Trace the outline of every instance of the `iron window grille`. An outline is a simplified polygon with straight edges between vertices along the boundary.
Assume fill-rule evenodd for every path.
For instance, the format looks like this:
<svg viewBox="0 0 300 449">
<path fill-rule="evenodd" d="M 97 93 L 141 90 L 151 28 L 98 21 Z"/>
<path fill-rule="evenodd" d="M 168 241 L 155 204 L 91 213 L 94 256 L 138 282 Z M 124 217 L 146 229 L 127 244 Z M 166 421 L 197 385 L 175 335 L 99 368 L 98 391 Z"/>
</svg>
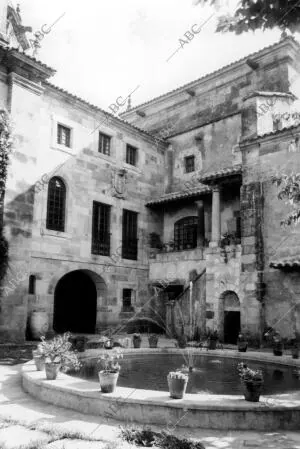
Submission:
<svg viewBox="0 0 300 449">
<path fill-rule="evenodd" d="M 46 224 L 47 229 L 64 232 L 65 228 L 65 214 L 66 192 L 66 188 L 64 183 L 59 177 L 54 177 L 50 179 L 48 186 L 47 216 Z"/>
<path fill-rule="evenodd" d="M 122 258 L 127 259 L 133 260 L 137 260 L 138 250 L 137 227 L 137 218 L 138 214 L 135 212 L 123 209 L 122 230 Z"/>
<path fill-rule="evenodd" d="M 59 144 L 70 148 L 71 144 L 71 129 L 63 125 L 59 124 L 57 126 L 57 143 Z"/>
<path fill-rule="evenodd" d="M 130 312 L 134 311 L 134 309 L 132 305 L 132 289 L 123 289 L 123 298 L 122 311 L 125 312 Z"/>
<path fill-rule="evenodd" d="M 198 217 L 185 217 L 175 223 L 174 228 L 174 247 L 175 251 L 178 251 L 188 249 L 197 248 L 197 235 Z"/>
<path fill-rule="evenodd" d="M 109 156 L 110 155 L 111 141 L 111 137 L 105 134 L 100 132 L 99 135 L 99 140 L 98 151 L 101 153 Z"/>
<path fill-rule="evenodd" d="M 195 156 L 191 155 L 193 156 L 189 156 L 185 157 L 185 169 L 186 173 L 190 173 L 194 171 L 195 171 Z"/>
<path fill-rule="evenodd" d="M 127 144 L 126 149 L 126 163 L 127 163 L 131 165 L 136 166 L 137 162 L 137 148 L 136 148 L 132 146 Z"/>
<path fill-rule="evenodd" d="M 101 203 L 93 201 L 93 206 L 92 229 L 92 246 L 91 250 L 92 254 L 108 256 L 110 255 L 110 214 L 111 206 Z"/>
</svg>

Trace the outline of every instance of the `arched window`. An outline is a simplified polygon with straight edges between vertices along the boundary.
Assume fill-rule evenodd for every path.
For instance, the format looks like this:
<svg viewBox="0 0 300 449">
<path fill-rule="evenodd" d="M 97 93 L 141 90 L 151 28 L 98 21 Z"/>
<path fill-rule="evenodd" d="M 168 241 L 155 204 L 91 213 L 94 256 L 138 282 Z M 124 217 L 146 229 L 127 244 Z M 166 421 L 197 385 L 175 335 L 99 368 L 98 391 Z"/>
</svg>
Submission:
<svg viewBox="0 0 300 449">
<path fill-rule="evenodd" d="M 177 221 L 174 226 L 174 246 L 175 250 L 180 250 L 189 249 L 197 247 L 197 231 L 198 217 L 189 216 Z"/>
<path fill-rule="evenodd" d="M 29 278 L 29 282 L 28 293 L 31 294 L 35 294 L 36 290 L 36 276 L 32 275 L 30 275 Z"/>
<path fill-rule="evenodd" d="M 65 210 L 66 192 L 66 188 L 64 183 L 59 177 L 54 177 L 50 179 L 48 187 L 47 217 L 47 221 L 46 225 L 47 229 L 49 229 L 63 232 L 65 228 Z"/>
</svg>

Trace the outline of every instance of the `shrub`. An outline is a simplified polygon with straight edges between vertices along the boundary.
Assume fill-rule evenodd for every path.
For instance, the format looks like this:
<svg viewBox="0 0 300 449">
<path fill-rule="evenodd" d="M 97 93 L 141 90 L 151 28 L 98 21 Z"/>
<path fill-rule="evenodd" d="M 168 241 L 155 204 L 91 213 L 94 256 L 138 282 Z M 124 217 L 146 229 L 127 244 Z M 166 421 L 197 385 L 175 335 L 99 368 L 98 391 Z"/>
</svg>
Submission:
<svg viewBox="0 0 300 449">
<path fill-rule="evenodd" d="M 125 429 L 121 427 L 121 436 L 124 440 L 137 446 L 147 447 L 157 446 L 163 449 L 206 449 L 200 442 L 194 442 L 188 439 L 182 438 L 178 438 L 165 432 L 155 432 L 147 428 L 140 430 L 133 428 Z"/>
<path fill-rule="evenodd" d="M 263 382 L 263 374 L 261 370 L 257 370 L 251 369 L 244 363 L 239 363 L 237 367 L 240 378 L 243 382 L 250 383 Z"/>
<path fill-rule="evenodd" d="M 116 373 L 120 371 L 120 364 L 116 361 L 124 356 L 118 348 L 114 348 L 111 352 L 106 352 L 100 356 L 99 360 L 98 361 L 102 362 L 103 365 L 104 363 L 104 371 L 108 373 Z"/>
</svg>

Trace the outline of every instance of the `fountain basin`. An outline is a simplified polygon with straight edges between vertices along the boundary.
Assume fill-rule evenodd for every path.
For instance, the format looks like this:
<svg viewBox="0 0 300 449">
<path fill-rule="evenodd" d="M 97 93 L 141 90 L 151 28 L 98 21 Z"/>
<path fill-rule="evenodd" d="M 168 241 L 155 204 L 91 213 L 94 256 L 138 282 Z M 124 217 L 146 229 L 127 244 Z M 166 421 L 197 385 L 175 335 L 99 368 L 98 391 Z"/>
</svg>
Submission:
<svg viewBox="0 0 300 449">
<path fill-rule="evenodd" d="M 243 396 L 237 395 L 186 394 L 185 398 L 181 400 L 170 399 L 168 392 L 121 387 L 117 387 L 114 393 L 102 394 L 99 385 L 93 382 L 60 373 L 57 381 L 46 381 L 45 373 L 36 371 L 33 362 L 29 362 L 23 366 L 22 377 L 23 389 L 38 399 L 60 406 L 76 410 L 83 413 L 110 417 L 122 421 L 132 421 L 147 425 L 156 424 L 169 431 L 176 426 L 226 430 L 230 429 L 243 430 L 293 430 L 300 429 L 300 390 L 289 393 L 262 396 L 260 402 L 256 403 L 245 402 Z M 244 360 L 268 361 L 277 365 L 293 366 L 300 369 L 300 361 L 287 356 L 282 357 L 279 364 L 277 358 L 270 354 L 250 352 L 242 355 L 234 351 L 215 351 L 205 353 L 207 357 L 233 358 L 237 361 Z M 143 349 L 124 350 L 124 354 L 132 352 L 141 354 L 150 353 L 180 354 L 180 350 L 176 349 Z M 90 350 L 86 356 L 93 357 L 98 350 Z M 204 353 L 195 349 L 195 354 Z"/>
</svg>

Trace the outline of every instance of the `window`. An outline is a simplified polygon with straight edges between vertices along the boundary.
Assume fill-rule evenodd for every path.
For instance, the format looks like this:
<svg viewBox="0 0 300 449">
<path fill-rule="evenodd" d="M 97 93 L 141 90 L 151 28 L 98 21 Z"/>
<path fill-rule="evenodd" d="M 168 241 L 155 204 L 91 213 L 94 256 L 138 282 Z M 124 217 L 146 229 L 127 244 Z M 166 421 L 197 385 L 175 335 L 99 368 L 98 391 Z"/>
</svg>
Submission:
<svg viewBox="0 0 300 449">
<path fill-rule="evenodd" d="M 197 233 L 198 217 L 185 217 L 175 223 L 174 228 L 174 246 L 176 251 L 180 250 L 191 249 L 197 247 Z"/>
<path fill-rule="evenodd" d="M 194 171 L 195 171 L 195 156 L 191 155 L 193 156 L 189 156 L 185 157 L 185 169 L 186 173 L 190 173 Z"/>
<path fill-rule="evenodd" d="M 137 148 L 136 148 L 132 146 L 127 144 L 126 149 L 126 163 L 127 163 L 131 165 L 136 166 L 137 162 Z"/>
<path fill-rule="evenodd" d="M 29 283 L 28 292 L 29 294 L 33 294 L 34 295 L 36 291 L 36 276 L 32 275 L 30 275 L 29 278 Z"/>
<path fill-rule="evenodd" d="M 92 233 L 92 254 L 108 256 L 110 255 L 110 210 L 111 206 L 97 202 L 93 202 L 93 210 Z"/>
<path fill-rule="evenodd" d="M 105 134 L 101 133 L 99 133 L 99 143 L 98 150 L 99 152 L 109 156 L 110 154 L 111 137 Z"/>
<path fill-rule="evenodd" d="M 137 246 L 138 242 L 137 235 L 137 214 L 138 213 L 123 209 L 122 235 L 122 258 L 127 259 L 133 260 L 137 260 L 138 247 Z"/>
<path fill-rule="evenodd" d="M 58 124 L 57 127 L 57 143 L 59 144 L 67 147 L 70 148 L 71 144 L 71 129 L 67 127 L 60 124 Z"/>
<path fill-rule="evenodd" d="M 65 184 L 59 177 L 54 177 L 50 179 L 48 186 L 48 191 L 47 214 L 46 225 L 47 229 L 64 232 L 65 224 L 65 213 L 66 191 Z"/>
<path fill-rule="evenodd" d="M 123 289 L 123 300 L 122 311 L 126 312 L 130 312 L 134 311 L 134 309 L 132 305 L 132 290 L 130 289 Z"/>
</svg>

